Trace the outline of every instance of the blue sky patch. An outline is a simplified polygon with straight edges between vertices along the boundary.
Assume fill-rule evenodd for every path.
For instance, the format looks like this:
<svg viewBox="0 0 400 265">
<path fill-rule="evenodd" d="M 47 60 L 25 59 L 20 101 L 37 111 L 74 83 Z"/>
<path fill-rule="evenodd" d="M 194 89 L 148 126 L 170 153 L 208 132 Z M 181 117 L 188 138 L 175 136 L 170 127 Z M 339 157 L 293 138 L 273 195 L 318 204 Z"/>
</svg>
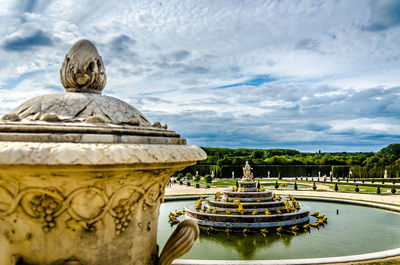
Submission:
<svg viewBox="0 0 400 265">
<path fill-rule="evenodd" d="M 222 89 L 231 87 L 246 86 L 259 86 L 265 83 L 273 82 L 279 79 L 275 78 L 274 78 L 269 75 L 260 75 L 253 78 L 248 80 L 248 81 L 237 83 L 221 86 L 214 88 L 217 89 Z"/>
<path fill-rule="evenodd" d="M 3 48 L 8 51 L 16 51 L 18 52 L 31 49 L 31 48 L 39 46 L 50 46 L 53 44 L 51 39 L 47 34 L 40 30 L 29 36 L 23 37 L 17 37 L 10 39 L 6 40 L 3 45 Z"/>
<path fill-rule="evenodd" d="M 3 85 L 0 85 L 0 89 L 12 89 L 16 87 L 20 82 L 26 79 L 28 79 L 32 77 L 37 74 L 45 72 L 42 70 L 39 71 L 35 71 L 22 74 L 19 76 L 15 78 L 10 78 L 3 81 L 4 82 Z"/>
</svg>

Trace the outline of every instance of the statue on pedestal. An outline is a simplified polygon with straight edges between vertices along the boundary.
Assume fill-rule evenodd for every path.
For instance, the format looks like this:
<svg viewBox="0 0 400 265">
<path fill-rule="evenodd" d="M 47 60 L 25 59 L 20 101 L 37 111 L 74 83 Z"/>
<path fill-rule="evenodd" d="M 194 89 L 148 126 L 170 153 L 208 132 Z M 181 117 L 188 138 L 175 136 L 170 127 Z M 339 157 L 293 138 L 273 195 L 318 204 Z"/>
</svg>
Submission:
<svg viewBox="0 0 400 265">
<path fill-rule="evenodd" d="M 251 168 L 247 160 L 246 163 L 244 167 L 243 168 L 243 176 L 241 180 L 244 181 L 254 181 L 253 173 L 250 171 L 254 168 Z"/>
</svg>

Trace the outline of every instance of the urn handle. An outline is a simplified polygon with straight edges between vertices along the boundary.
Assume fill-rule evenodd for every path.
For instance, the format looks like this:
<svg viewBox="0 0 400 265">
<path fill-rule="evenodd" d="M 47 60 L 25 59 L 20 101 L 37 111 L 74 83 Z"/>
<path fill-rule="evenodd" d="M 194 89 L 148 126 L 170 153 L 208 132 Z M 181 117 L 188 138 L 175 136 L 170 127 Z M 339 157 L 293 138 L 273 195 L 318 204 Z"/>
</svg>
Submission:
<svg viewBox="0 0 400 265">
<path fill-rule="evenodd" d="M 164 247 L 160 256 L 159 259 L 158 265 L 169 265 L 177 258 L 183 255 L 189 251 L 192 247 L 195 241 L 198 239 L 200 232 L 198 225 L 193 221 L 189 220 L 185 220 L 179 224 L 173 233 L 172 233 Z"/>
</svg>

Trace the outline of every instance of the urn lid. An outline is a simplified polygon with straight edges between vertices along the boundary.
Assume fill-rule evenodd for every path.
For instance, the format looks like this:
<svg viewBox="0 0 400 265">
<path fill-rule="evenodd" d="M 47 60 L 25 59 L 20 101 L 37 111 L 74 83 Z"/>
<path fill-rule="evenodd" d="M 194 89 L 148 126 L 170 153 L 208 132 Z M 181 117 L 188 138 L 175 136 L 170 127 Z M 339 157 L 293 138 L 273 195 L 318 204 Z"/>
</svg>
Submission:
<svg viewBox="0 0 400 265">
<path fill-rule="evenodd" d="M 181 138 L 176 132 L 167 129 L 167 125 L 159 122 L 150 123 L 139 110 L 127 103 L 114 97 L 102 95 L 102 91 L 106 83 L 106 76 L 104 64 L 95 46 L 89 40 L 81 40 L 74 44 L 66 55 L 60 71 L 61 82 L 65 89 L 65 93 L 57 93 L 39 96 L 31 99 L 23 103 L 15 109 L 4 115 L 0 121 L 0 141 L 27 142 L 62 142 L 85 143 L 125 143 L 168 144 L 186 144 L 186 140 Z"/>
</svg>

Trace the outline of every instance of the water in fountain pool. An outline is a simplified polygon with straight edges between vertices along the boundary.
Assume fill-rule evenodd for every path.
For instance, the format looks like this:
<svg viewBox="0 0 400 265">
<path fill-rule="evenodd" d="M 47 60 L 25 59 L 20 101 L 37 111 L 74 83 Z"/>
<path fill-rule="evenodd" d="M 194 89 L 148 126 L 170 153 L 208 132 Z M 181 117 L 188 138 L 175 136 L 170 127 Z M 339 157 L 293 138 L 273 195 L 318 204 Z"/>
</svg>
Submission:
<svg viewBox="0 0 400 265">
<path fill-rule="evenodd" d="M 325 228 L 318 230 L 311 228 L 310 233 L 304 232 L 297 235 L 284 234 L 278 235 L 274 233 L 269 234 L 265 237 L 260 233 L 250 233 L 245 236 L 241 234 L 233 234 L 228 235 L 222 232 L 208 234 L 207 232 L 202 231 L 200 238 L 194 245 L 191 251 L 182 257 L 189 259 L 226 259 L 230 260 L 243 259 L 261 260 L 266 259 L 284 259 L 317 258 L 361 254 L 397 248 L 400 244 L 400 213 L 393 212 L 374 208 L 352 205 L 323 202 L 307 201 L 306 204 L 311 208 L 313 212 L 318 211 L 327 215 L 329 219 L 328 224 Z M 158 231 L 158 243 L 161 248 L 165 243 L 174 228 L 168 222 L 168 213 L 181 209 L 194 201 L 175 201 L 161 204 Z"/>
</svg>

